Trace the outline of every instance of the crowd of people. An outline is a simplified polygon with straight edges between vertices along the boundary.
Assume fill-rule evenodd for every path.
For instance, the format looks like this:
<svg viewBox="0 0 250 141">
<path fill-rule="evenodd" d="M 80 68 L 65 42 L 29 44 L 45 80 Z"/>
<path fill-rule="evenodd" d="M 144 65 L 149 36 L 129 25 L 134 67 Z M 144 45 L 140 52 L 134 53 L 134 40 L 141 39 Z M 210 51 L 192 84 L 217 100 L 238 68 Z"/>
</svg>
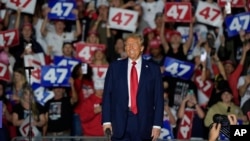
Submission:
<svg viewBox="0 0 250 141">
<path fill-rule="evenodd" d="M 22 12 L 23 8 L 11 9 L 6 6 L 6 2 L 0 2 L 1 9 L 6 11 L 0 20 L 0 33 L 12 30 L 17 30 L 19 34 L 19 43 L 14 46 L 0 47 L 0 62 L 8 67 L 11 80 L 1 80 L 0 87 L 0 99 L 3 103 L 2 110 L 2 128 L 0 128 L 0 141 L 7 141 L 18 136 L 25 136 L 20 127 L 31 117 L 33 126 L 37 128 L 36 136 L 104 136 L 102 124 L 102 97 L 105 78 L 94 78 L 94 67 L 103 66 L 107 67 L 113 62 L 127 58 L 124 39 L 131 31 L 113 28 L 109 25 L 109 9 L 114 8 L 130 10 L 139 13 L 134 33 L 142 35 L 144 48 L 142 52 L 143 58 L 158 64 L 161 69 L 164 91 L 164 111 L 161 139 L 207 139 L 209 127 L 213 124 L 213 115 L 218 114 L 228 115 L 234 114 L 240 124 L 249 124 L 250 112 L 250 59 L 249 55 L 250 45 L 250 32 L 241 29 L 236 36 L 228 36 L 225 20 L 221 24 L 216 26 L 204 23 L 197 19 L 195 12 L 200 1 L 217 6 L 219 0 L 115 0 L 75 0 L 76 6 L 71 12 L 77 18 L 73 20 L 50 19 L 48 15 L 51 11 L 48 0 L 37 0 L 35 10 L 33 14 Z M 54 57 L 59 56 L 69 59 L 79 59 L 76 43 L 102 45 L 106 47 L 96 49 L 87 63 L 82 60 L 72 68 L 68 87 L 58 86 L 45 87 L 54 94 L 45 104 L 39 103 L 25 73 L 25 55 L 43 54 L 45 65 L 53 66 Z M 190 22 L 169 21 L 164 13 L 165 4 L 171 2 L 186 2 L 191 3 L 192 15 Z M 250 8 L 250 0 L 242 0 L 243 5 L 239 7 L 231 7 L 230 15 L 221 7 L 222 18 L 248 12 Z M 189 67 L 190 77 L 182 77 L 186 66 Z M 188 29 L 186 34 L 182 33 L 181 27 Z M 87 64 L 86 70 L 82 69 L 83 63 Z M 222 134 L 219 139 L 226 139 Z M 185 126 L 185 133 L 181 132 Z"/>
</svg>

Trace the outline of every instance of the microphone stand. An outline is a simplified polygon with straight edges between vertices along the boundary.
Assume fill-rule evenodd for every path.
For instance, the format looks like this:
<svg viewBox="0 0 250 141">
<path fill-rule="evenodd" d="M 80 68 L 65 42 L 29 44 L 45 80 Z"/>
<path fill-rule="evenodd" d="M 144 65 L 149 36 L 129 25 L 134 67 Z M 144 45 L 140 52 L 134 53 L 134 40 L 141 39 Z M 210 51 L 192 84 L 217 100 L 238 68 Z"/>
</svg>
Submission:
<svg viewBox="0 0 250 141">
<path fill-rule="evenodd" d="M 32 104 L 32 95 L 30 95 L 29 100 L 29 114 L 30 112 L 29 121 L 29 126 L 28 135 L 29 141 L 33 140 L 32 139 L 32 128 L 31 123 L 32 109 L 31 110 Z M 25 70 L 28 70 L 28 84 L 31 88 L 31 70 L 35 68 L 33 67 L 25 67 Z"/>
</svg>

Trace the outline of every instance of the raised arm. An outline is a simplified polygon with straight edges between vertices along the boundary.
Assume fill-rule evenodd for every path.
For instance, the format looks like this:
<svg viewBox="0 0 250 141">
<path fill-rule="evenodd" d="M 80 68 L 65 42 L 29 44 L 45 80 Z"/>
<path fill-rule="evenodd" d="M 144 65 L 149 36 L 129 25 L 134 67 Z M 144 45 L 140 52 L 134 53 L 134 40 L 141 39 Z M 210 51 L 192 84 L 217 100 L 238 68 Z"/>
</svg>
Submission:
<svg viewBox="0 0 250 141">
<path fill-rule="evenodd" d="M 20 24 L 21 12 L 21 10 L 23 9 L 19 8 L 18 7 L 17 12 L 15 24 L 15 29 L 19 29 Z"/>
<path fill-rule="evenodd" d="M 74 79 L 72 78 L 70 78 L 69 81 L 71 89 L 71 95 L 72 93 L 70 101 L 72 105 L 76 103 L 78 101 L 78 97 L 74 86 Z"/>
<path fill-rule="evenodd" d="M 77 19 L 76 20 L 76 31 L 74 33 L 74 37 L 76 38 L 81 35 L 82 29 L 81 31 L 81 26 L 78 15 L 78 10 L 76 9 L 74 9 L 73 12 L 75 15 Z"/>
<path fill-rule="evenodd" d="M 160 33 L 160 39 L 162 44 L 164 48 L 164 52 L 167 53 L 169 51 L 169 47 L 168 42 L 167 42 L 164 34 L 165 32 L 165 20 L 164 16 L 165 18 L 164 14 L 162 18 L 162 23 Z"/>
<path fill-rule="evenodd" d="M 44 35 L 44 38 L 47 34 L 47 30 L 46 27 L 48 20 L 48 14 L 50 10 L 48 7 L 46 10 L 46 14 L 45 15 L 47 16 L 45 16 L 42 24 L 41 27 L 40 31 L 43 37 Z"/>
<path fill-rule="evenodd" d="M 185 53 L 186 55 L 189 50 L 192 44 L 193 40 L 193 23 L 195 22 L 195 18 L 192 19 L 194 20 L 190 23 L 189 28 L 189 35 L 188 39 L 184 45 L 183 46 L 184 55 Z"/>
<path fill-rule="evenodd" d="M 222 63 L 217 55 L 217 54 L 216 52 L 214 56 L 212 56 L 213 61 L 216 63 L 216 64 L 218 68 L 220 73 L 225 81 L 226 79 L 227 81 L 227 77 L 226 74 L 225 69 Z"/>
</svg>

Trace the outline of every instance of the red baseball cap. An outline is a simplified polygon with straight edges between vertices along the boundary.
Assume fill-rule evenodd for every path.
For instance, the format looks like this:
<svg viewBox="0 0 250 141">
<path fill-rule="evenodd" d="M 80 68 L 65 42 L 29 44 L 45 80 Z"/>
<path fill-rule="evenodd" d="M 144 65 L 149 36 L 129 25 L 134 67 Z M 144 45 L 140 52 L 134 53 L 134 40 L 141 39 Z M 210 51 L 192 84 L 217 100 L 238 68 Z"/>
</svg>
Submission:
<svg viewBox="0 0 250 141">
<path fill-rule="evenodd" d="M 91 29 L 88 33 L 88 35 L 92 35 L 93 34 L 97 36 L 98 36 L 98 35 L 97 31 L 92 30 L 91 32 Z"/>
<path fill-rule="evenodd" d="M 151 27 L 146 27 L 145 29 L 144 27 L 143 34 L 144 36 L 148 34 L 149 33 L 154 32 L 154 29 L 150 28 Z"/>
<path fill-rule="evenodd" d="M 149 46 L 150 44 L 150 48 L 155 49 L 155 48 L 159 48 L 161 44 L 160 40 L 156 39 L 152 39 L 154 40 L 151 40 Z"/>
<path fill-rule="evenodd" d="M 229 64 L 231 64 L 234 68 L 236 64 L 231 60 L 227 60 L 223 62 L 224 65 Z"/>
<path fill-rule="evenodd" d="M 176 31 L 171 31 L 169 34 L 170 38 L 171 37 L 175 35 L 181 36 L 181 33 L 175 30 Z"/>
</svg>

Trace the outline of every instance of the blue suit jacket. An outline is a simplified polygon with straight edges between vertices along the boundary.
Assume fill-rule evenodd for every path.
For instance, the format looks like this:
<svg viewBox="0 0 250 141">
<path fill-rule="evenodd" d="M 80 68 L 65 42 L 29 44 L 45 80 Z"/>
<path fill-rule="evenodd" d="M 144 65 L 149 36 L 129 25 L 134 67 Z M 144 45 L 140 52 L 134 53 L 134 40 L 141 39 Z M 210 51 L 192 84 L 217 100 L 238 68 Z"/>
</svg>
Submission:
<svg viewBox="0 0 250 141">
<path fill-rule="evenodd" d="M 160 71 L 160 67 L 156 64 L 142 59 L 141 73 L 140 76 L 138 89 L 137 100 L 139 126 L 138 124 L 140 136 L 143 138 L 150 138 L 153 126 L 155 125 L 161 127 L 163 123 L 163 112 L 164 108 L 163 89 L 162 76 Z M 111 122 L 113 131 L 113 136 L 119 138 L 123 136 L 125 132 L 126 128 L 128 112 L 128 97 L 129 93 L 128 86 L 127 74 L 128 64 L 128 59 L 116 61 L 110 64 L 106 75 L 104 87 L 104 91 L 102 109 L 102 116 L 103 123 L 107 122 Z"/>
</svg>

